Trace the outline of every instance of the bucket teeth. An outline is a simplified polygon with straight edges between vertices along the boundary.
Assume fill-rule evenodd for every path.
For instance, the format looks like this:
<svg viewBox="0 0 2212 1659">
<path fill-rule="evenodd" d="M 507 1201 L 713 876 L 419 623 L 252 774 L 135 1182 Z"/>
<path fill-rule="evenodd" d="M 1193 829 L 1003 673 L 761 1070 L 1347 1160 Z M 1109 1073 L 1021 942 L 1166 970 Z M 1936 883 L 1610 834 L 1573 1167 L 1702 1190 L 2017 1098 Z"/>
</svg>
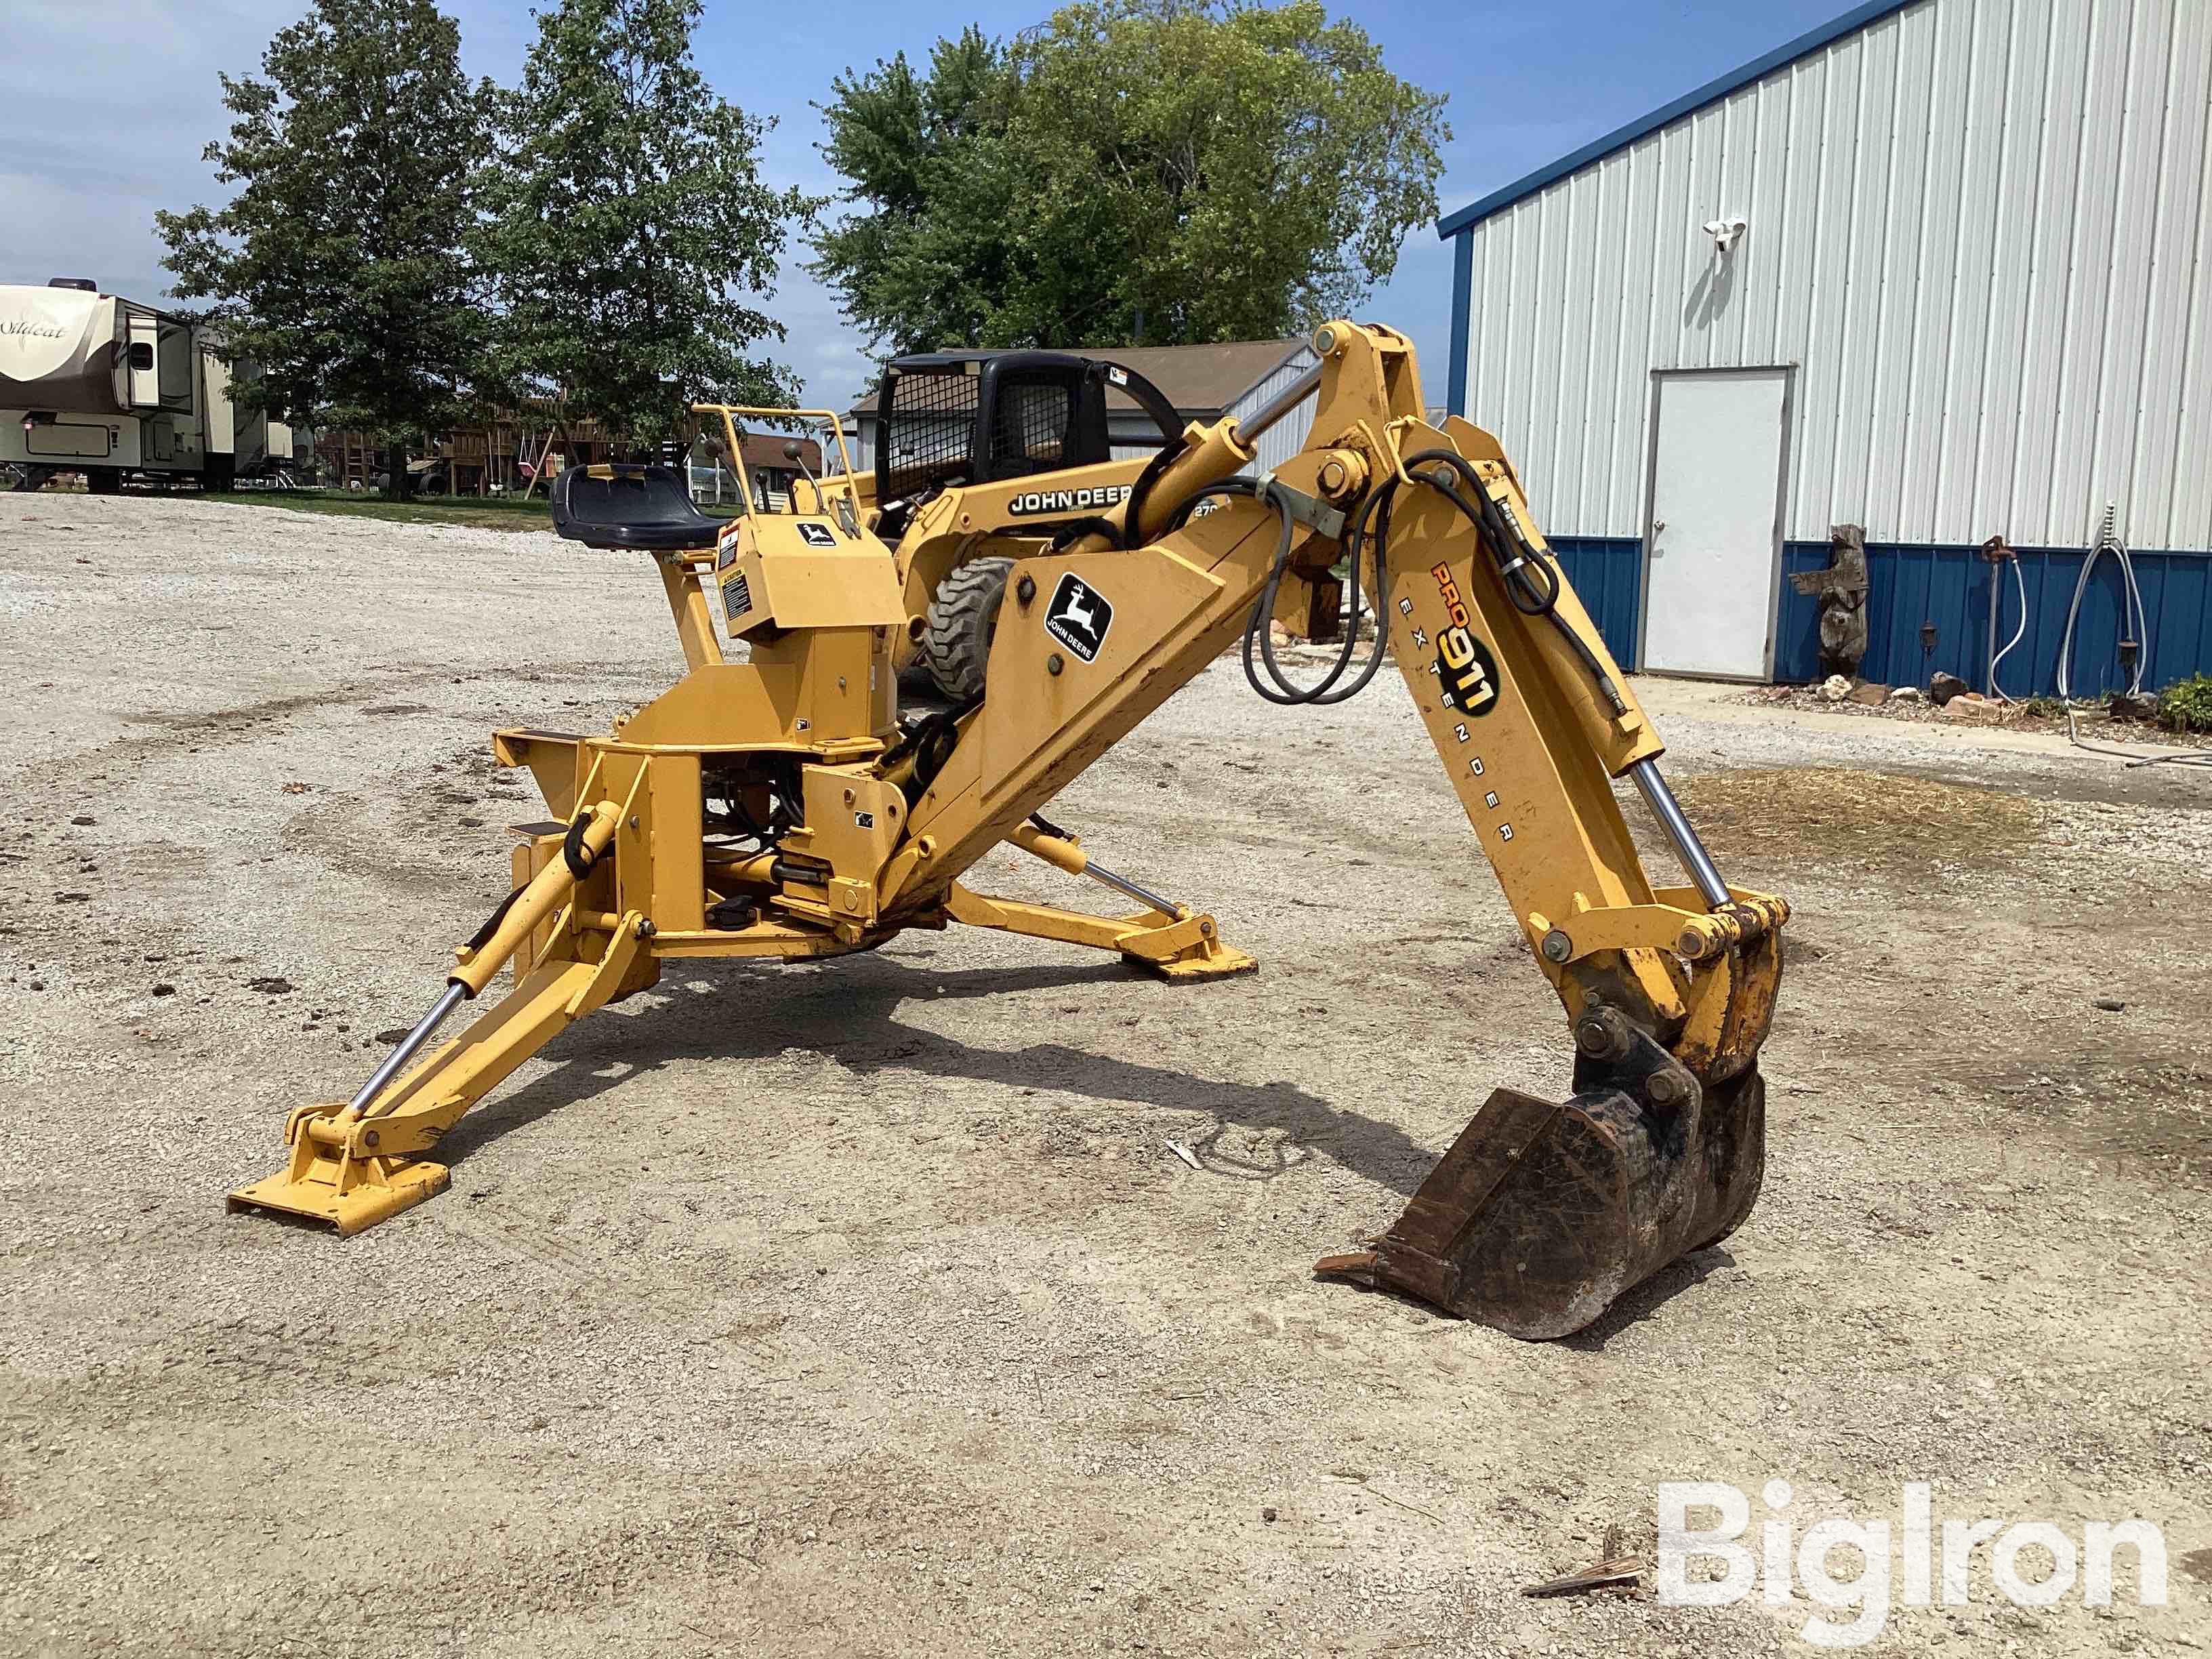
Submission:
<svg viewBox="0 0 2212 1659">
<path fill-rule="evenodd" d="M 1563 1105 L 1504 1088 L 1495 1091 L 1372 1250 L 1323 1259 L 1316 1272 L 1383 1285 L 1527 1340 L 1560 1337 L 1585 1328 L 1625 1292 L 1683 1255 L 1721 1241 L 1748 1215 L 1762 1184 L 1765 1157 L 1763 1079 L 1752 1067 L 1726 1082 L 1698 1087 L 1677 1069 L 1668 1073 L 1674 1103 L 1654 1104 L 1649 1073 L 1634 1085 L 1585 1087 Z"/>
<path fill-rule="evenodd" d="M 231 1211 L 255 1210 L 291 1216 L 330 1226 L 342 1236 L 351 1235 L 438 1194 L 449 1185 L 449 1170 L 441 1164 L 405 1156 L 355 1155 L 343 1144 L 330 1145 L 308 1132 L 311 1121 L 332 1118 L 348 1109 L 343 1103 L 327 1103 L 299 1109 L 288 1127 L 290 1156 L 287 1169 L 229 1193 L 227 1207 Z"/>
</svg>

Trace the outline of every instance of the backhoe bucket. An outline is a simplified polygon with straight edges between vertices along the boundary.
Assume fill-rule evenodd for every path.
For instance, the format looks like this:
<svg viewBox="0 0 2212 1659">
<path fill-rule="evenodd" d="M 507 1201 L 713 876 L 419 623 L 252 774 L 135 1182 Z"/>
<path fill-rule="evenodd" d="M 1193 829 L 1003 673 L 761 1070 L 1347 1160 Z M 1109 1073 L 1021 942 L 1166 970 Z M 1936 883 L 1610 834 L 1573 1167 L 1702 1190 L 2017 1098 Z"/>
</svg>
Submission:
<svg viewBox="0 0 2212 1659">
<path fill-rule="evenodd" d="M 1540 1340 L 1570 1334 L 1595 1320 L 1619 1296 L 1684 1255 L 1721 1241 L 1748 1215 L 1761 1186 L 1765 1154 L 1763 1081 L 1753 1066 L 1724 1083 L 1701 1086 L 1681 1067 L 1662 1066 L 1632 1081 L 1617 1070 L 1577 1064 L 1577 1093 L 1560 1105 L 1502 1087 L 1493 1092 L 1373 1250 L 1323 1259 L 1316 1273 L 1388 1286 L 1518 1338 Z M 1678 1103 L 1659 1106 L 1649 1099 L 1654 1079 Z"/>
</svg>

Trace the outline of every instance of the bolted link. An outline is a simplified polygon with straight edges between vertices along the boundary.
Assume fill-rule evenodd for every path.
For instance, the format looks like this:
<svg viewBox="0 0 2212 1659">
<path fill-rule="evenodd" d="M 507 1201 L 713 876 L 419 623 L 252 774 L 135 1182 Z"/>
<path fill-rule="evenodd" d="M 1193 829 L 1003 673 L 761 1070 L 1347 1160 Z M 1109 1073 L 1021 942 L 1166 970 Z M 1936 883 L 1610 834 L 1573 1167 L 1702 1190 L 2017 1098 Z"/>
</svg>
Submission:
<svg viewBox="0 0 2212 1659">
<path fill-rule="evenodd" d="M 1617 1010 L 1599 1005 L 1587 1009 L 1574 1024 L 1574 1038 L 1578 1050 L 1592 1060 L 1609 1060 L 1626 1052 L 1633 1037 L 1628 1021 Z"/>
<path fill-rule="evenodd" d="M 1555 928 L 1547 933 L 1541 942 L 1540 950 L 1545 959 L 1556 964 L 1564 964 L 1572 957 L 1573 949 L 1571 939 L 1565 933 Z"/>
</svg>

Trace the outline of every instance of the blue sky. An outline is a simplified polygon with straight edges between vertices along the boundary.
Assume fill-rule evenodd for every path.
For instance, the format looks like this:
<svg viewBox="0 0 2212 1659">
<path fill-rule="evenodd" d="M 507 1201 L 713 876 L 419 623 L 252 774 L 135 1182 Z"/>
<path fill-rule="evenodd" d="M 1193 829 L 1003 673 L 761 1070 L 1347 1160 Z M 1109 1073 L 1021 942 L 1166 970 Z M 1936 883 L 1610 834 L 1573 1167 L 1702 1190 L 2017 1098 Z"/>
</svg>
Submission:
<svg viewBox="0 0 2212 1659">
<path fill-rule="evenodd" d="M 152 212 L 220 198 L 200 148 L 224 128 L 216 72 L 255 70 L 269 36 L 306 10 L 305 0 L 99 0 L 97 29 L 86 28 L 87 0 L 7 0 L 9 46 L 0 76 L 0 283 L 41 283 L 55 274 L 92 276 L 106 289 L 154 300 L 166 289 Z M 1365 0 L 1334 9 L 1353 16 L 1377 40 L 1395 73 L 1450 96 L 1446 113 L 1454 131 L 1438 193 L 1445 213 L 1825 21 L 1849 0 L 1710 0 L 1698 4 L 1653 4 L 1645 0 L 1548 0 L 1532 4 L 1455 5 L 1445 0 Z M 815 151 L 821 125 L 813 107 L 837 72 L 904 51 L 914 58 L 970 20 L 1002 36 L 1042 18 L 1051 0 L 981 0 L 961 8 L 861 0 L 803 7 L 711 0 L 696 42 L 701 65 L 724 97 L 776 122 L 764 158 L 770 181 L 826 194 L 838 183 Z M 834 301 L 799 269 L 807 252 L 794 246 L 769 309 L 790 331 L 781 356 L 805 378 L 810 401 L 843 405 L 866 387 L 869 359 Z M 1449 331 L 1449 252 L 1427 226 L 1408 235 L 1395 274 L 1361 312 L 1413 335 L 1431 381 L 1441 387 Z M 509 0 L 442 0 L 460 20 L 470 72 L 511 82 L 535 29 L 528 7 Z"/>
</svg>

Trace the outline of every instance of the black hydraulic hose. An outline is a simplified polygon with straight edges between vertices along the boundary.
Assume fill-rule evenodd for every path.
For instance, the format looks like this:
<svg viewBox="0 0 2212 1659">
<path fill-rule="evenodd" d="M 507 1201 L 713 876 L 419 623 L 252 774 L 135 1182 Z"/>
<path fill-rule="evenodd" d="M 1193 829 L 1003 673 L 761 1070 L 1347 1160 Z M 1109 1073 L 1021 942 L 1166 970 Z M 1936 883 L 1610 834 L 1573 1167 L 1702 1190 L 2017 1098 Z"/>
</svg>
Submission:
<svg viewBox="0 0 2212 1659">
<path fill-rule="evenodd" d="M 489 942 L 513 907 L 526 890 L 527 883 L 514 888 L 501 902 L 464 947 L 471 951 L 480 950 Z"/>
<path fill-rule="evenodd" d="M 1349 561 L 1348 623 L 1338 656 L 1318 684 L 1302 687 L 1291 681 L 1274 656 L 1270 624 L 1296 540 L 1296 526 L 1287 501 L 1276 493 L 1272 482 L 1231 477 L 1200 489 L 1179 507 L 1167 527 L 1170 532 L 1186 524 L 1199 503 L 1210 496 L 1242 495 L 1273 506 L 1280 517 L 1280 537 L 1267 582 L 1249 615 L 1241 649 L 1247 681 L 1265 700 L 1283 706 L 1325 706 L 1345 702 L 1365 688 L 1379 669 L 1387 647 L 1388 543 L 1398 479 L 1389 477 L 1369 493 L 1352 516 L 1341 544 Z M 1496 566 L 1509 600 L 1525 616 L 1547 619 L 1560 633 L 1617 715 L 1627 713 L 1628 704 L 1607 667 L 1581 634 L 1556 611 L 1564 581 L 1548 557 L 1530 544 L 1510 513 L 1492 497 L 1477 469 L 1455 451 L 1434 448 L 1405 458 L 1406 475 L 1445 495 L 1469 522 Z M 1348 684 L 1360 621 L 1363 564 L 1372 551 L 1376 625 L 1375 646 Z"/>
<path fill-rule="evenodd" d="M 902 790 L 910 807 L 918 802 L 958 744 L 957 722 L 981 707 L 985 698 L 981 692 L 960 705 L 935 712 L 905 731 L 899 741 L 877 758 L 876 765 L 879 775 L 912 755 L 915 763 Z"/>
<path fill-rule="evenodd" d="M 584 836 L 592 823 L 592 812 L 587 808 L 571 823 L 564 837 L 562 854 L 573 877 L 580 883 L 603 854 L 594 855 L 584 843 Z M 490 941 L 514 906 L 529 888 L 527 881 L 508 893 L 463 947 L 471 951 L 480 950 Z"/>
<path fill-rule="evenodd" d="M 1063 551 L 1076 541 L 1093 533 L 1107 538 L 1109 549 L 1122 551 L 1126 547 L 1121 526 L 1110 519 L 1092 515 L 1073 520 L 1060 528 L 1053 537 L 1051 545 L 1054 552 Z"/>
<path fill-rule="evenodd" d="M 1544 617 L 1558 629 L 1617 714 L 1627 713 L 1626 701 L 1601 660 L 1578 631 L 1557 613 L 1556 605 L 1561 591 L 1561 580 L 1545 556 L 1530 545 L 1510 515 L 1491 495 L 1480 474 L 1465 459 L 1451 450 L 1434 449 L 1405 458 L 1409 475 L 1443 494 L 1476 527 L 1480 540 L 1496 564 L 1510 601 L 1526 616 Z M 1435 471 L 1415 471 L 1431 463 L 1441 464 L 1467 485 L 1473 500 Z"/>
<path fill-rule="evenodd" d="M 1294 536 L 1293 523 L 1285 504 L 1268 495 L 1282 514 L 1283 535 L 1267 583 L 1249 618 L 1242 649 L 1248 681 L 1267 700 L 1282 706 L 1329 706 L 1349 700 L 1370 684 L 1386 657 L 1388 623 L 1381 602 L 1387 586 L 1386 547 L 1391 506 L 1396 486 L 1395 479 L 1370 494 L 1357 513 L 1343 541 L 1349 563 L 1347 622 L 1337 657 L 1317 684 L 1302 688 L 1290 680 L 1273 655 L 1272 623 L 1279 590 L 1287 569 Z M 1370 541 L 1376 562 L 1376 633 L 1372 648 L 1348 683 L 1343 678 L 1352 669 L 1360 619 L 1364 559 Z M 1269 683 L 1262 683 L 1255 667 L 1255 644 Z"/>
<path fill-rule="evenodd" d="M 1301 687 L 1291 680 L 1274 655 L 1270 623 L 1293 548 L 1296 526 L 1287 505 L 1266 483 L 1235 477 L 1203 488 L 1181 507 L 1168 529 L 1181 528 L 1200 501 L 1211 495 L 1240 495 L 1273 505 L 1280 518 L 1280 537 L 1267 580 L 1249 615 L 1242 643 L 1242 660 L 1248 682 L 1264 699 L 1281 706 L 1327 706 L 1349 700 L 1370 683 L 1383 659 L 1387 630 L 1379 616 L 1375 647 L 1348 684 L 1343 679 L 1352 667 L 1361 612 L 1362 560 L 1371 520 L 1377 598 L 1386 582 L 1382 562 L 1394 483 L 1371 494 L 1357 514 L 1343 543 L 1350 560 L 1349 623 L 1337 658 L 1317 684 Z"/>
<path fill-rule="evenodd" d="M 580 882 L 587 877 L 601 855 L 592 853 L 585 842 L 585 836 L 592 822 L 592 812 L 586 808 L 569 824 L 564 839 L 562 851 L 564 860 L 575 880 Z"/>
<path fill-rule="evenodd" d="M 1141 535 L 1140 526 L 1145 501 L 1161 477 L 1187 452 L 1188 444 L 1176 441 L 1160 449 L 1138 476 L 1125 501 L 1121 521 L 1122 531 L 1115 535 L 1116 546 L 1136 545 Z"/>
</svg>

